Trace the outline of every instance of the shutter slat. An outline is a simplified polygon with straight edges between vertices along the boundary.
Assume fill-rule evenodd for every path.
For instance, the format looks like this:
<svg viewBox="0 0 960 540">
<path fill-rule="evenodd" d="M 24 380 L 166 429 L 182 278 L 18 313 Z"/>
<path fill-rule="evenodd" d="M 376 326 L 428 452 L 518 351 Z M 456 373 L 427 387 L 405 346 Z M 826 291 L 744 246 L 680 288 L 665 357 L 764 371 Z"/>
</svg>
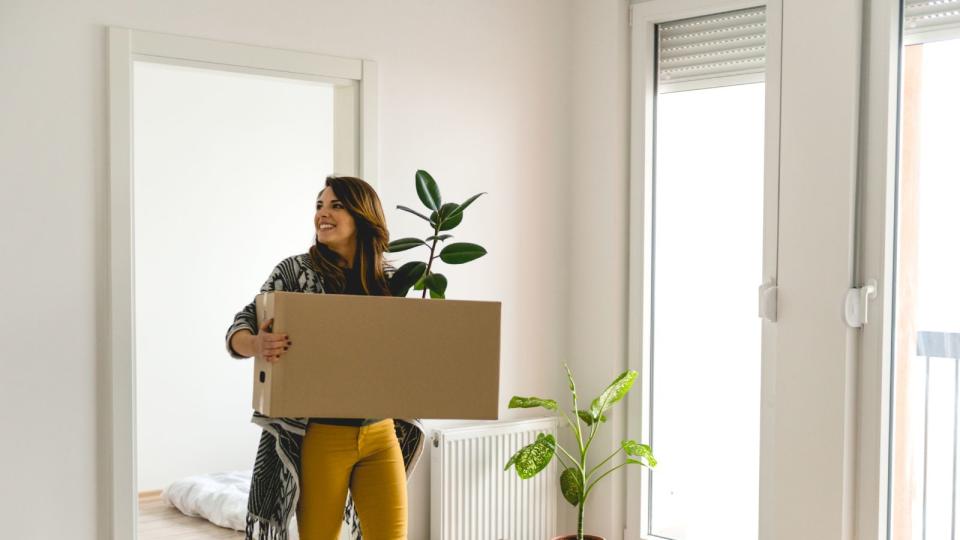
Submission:
<svg viewBox="0 0 960 540">
<path fill-rule="evenodd" d="M 960 0 L 906 0 L 904 7 L 903 33 L 906 43 L 918 43 L 943 39 L 953 39 L 960 38 Z"/>
<path fill-rule="evenodd" d="M 659 24 L 657 28 L 658 44 L 658 92 L 663 93 L 741 83 L 762 81 L 765 70 L 766 38 L 766 20 L 764 7 L 760 7 Z"/>
</svg>

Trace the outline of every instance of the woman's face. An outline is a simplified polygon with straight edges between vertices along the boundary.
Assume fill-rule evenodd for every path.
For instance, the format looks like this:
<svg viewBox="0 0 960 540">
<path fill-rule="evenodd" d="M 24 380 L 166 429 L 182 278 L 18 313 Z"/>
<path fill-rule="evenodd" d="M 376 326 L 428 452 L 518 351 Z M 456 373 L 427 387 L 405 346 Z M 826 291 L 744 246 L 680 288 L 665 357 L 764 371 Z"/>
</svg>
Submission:
<svg viewBox="0 0 960 540">
<path fill-rule="evenodd" d="M 331 249 L 339 252 L 348 246 L 354 246 L 356 239 L 356 228 L 354 219 L 341 202 L 337 199 L 333 189 L 326 186 L 317 200 L 314 221 L 317 240 Z"/>
</svg>

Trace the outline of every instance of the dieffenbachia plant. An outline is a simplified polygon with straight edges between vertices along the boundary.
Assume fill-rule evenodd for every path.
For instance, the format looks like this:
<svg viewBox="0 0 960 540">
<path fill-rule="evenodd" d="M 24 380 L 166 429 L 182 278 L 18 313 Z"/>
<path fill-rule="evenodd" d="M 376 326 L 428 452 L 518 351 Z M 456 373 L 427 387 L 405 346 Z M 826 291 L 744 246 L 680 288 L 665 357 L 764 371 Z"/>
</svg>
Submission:
<svg viewBox="0 0 960 540">
<path fill-rule="evenodd" d="M 484 193 L 474 195 L 461 204 L 453 203 L 443 203 L 437 183 L 430 174 L 423 170 L 418 170 L 415 176 L 416 190 L 420 200 L 431 213 L 429 217 L 406 206 L 398 205 L 398 209 L 408 212 L 428 222 L 432 229 L 432 234 L 424 239 L 408 237 L 389 242 L 388 252 L 395 253 L 422 246 L 429 248 L 430 254 L 426 262 L 417 261 L 405 263 L 395 272 L 389 283 L 391 292 L 395 296 L 405 297 L 411 288 L 423 291 L 423 299 L 429 290 L 431 298 L 444 298 L 448 282 L 443 274 L 433 272 L 433 263 L 436 258 L 448 264 L 463 264 L 481 257 L 487 253 L 484 248 L 476 244 L 462 242 L 450 243 L 437 253 L 437 244 L 454 237 L 450 234 L 440 234 L 454 228 L 462 222 L 464 210 Z"/>
<path fill-rule="evenodd" d="M 601 423 L 607 421 L 604 413 L 625 396 L 632 386 L 637 376 L 637 371 L 627 370 L 619 376 L 595 399 L 587 409 L 579 409 L 574 379 L 569 368 L 565 364 L 573 405 L 570 415 L 558 406 L 555 400 L 536 397 L 526 397 L 514 396 L 509 403 L 509 408 L 524 408 L 541 407 L 561 413 L 573 432 L 579 450 L 577 458 L 559 445 L 553 435 L 540 433 L 534 442 L 517 451 L 506 464 L 505 471 L 513 465 L 520 479 L 529 479 L 541 472 L 556 455 L 563 468 L 559 478 L 562 495 L 570 504 L 578 507 L 577 540 L 583 540 L 583 519 L 586 500 L 594 486 L 607 475 L 626 465 L 639 465 L 654 468 L 657 462 L 652 453 L 651 446 L 624 439 L 617 450 L 594 467 L 587 469 L 587 453 Z M 598 475 L 601 469 L 621 452 L 625 453 L 625 461 Z M 589 435 L 585 434 L 581 421 L 589 428 Z"/>
</svg>

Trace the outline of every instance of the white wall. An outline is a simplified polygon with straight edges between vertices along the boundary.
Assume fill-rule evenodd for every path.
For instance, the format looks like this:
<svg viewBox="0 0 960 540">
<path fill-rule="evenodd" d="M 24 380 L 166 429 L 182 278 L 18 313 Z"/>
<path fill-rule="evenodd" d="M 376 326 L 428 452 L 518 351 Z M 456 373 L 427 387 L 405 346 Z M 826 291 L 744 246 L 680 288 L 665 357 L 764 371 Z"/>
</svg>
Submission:
<svg viewBox="0 0 960 540">
<path fill-rule="evenodd" d="M 626 0 L 577 0 L 574 4 L 573 30 L 574 104 L 572 111 L 575 136 L 572 158 L 569 216 L 573 225 L 569 230 L 570 256 L 570 290 L 568 312 L 568 349 L 564 355 L 577 379 L 580 399 L 592 399 L 627 367 L 626 348 L 627 274 L 629 83 L 629 32 Z M 621 540 L 625 523 L 625 477 L 619 472 L 604 479 L 591 493 L 585 513 L 585 532 L 602 536 L 608 540 Z M 625 435 L 626 400 L 614 407 L 591 447 L 592 462 L 597 463 L 618 448 Z M 561 501 L 561 530 L 576 531 L 576 513 L 565 501 Z"/>
<path fill-rule="evenodd" d="M 104 354 L 108 340 L 108 166 L 107 25 L 377 60 L 380 72 L 380 192 L 388 208 L 416 202 L 412 175 L 418 167 L 431 171 L 450 200 L 461 200 L 478 191 L 490 192 L 472 206 L 458 232 L 461 239 L 479 242 L 491 251 L 486 258 L 450 273 L 450 297 L 503 300 L 502 394 L 556 394 L 560 383 L 555 371 L 565 353 L 566 295 L 582 298 L 576 305 L 590 309 L 617 301 L 610 292 L 566 284 L 567 248 L 582 249 L 565 234 L 570 220 L 564 211 L 570 175 L 570 4 L 555 0 L 404 0 L 302 1 L 270 4 L 249 0 L 154 1 L 80 0 L 73 2 L 3 0 L 0 4 L 0 170 L 4 193 L 0 201 L 0 249 L 5 263 L 0 270 L 8 305 L 18 307 L 0 325 L 5 390 L 0 401 L 7 436 L 0 450 L 0 461 L 8 465 L 1 505 L 19 509 L 15 519 L 5 519 L 5 535 L 20 538 L 109 538 L 109 378 Z M 411 539 L 427 538 L 428 455 L 411 481 Z M 610 169 L 580 166 L 595 180 L 623 170 L 626 152 L 613 148 Z M 395 237 L 419 232 L 416 221 L 390 209 L 388 218 Z M 593 83 L 608 85 L 625 101 L 625 76 Z M 603 246 L 625 246 L 615 238 L 582 252 L 592 257 L 603 255 Z M 624 121 L 605 111 L 602 118 L 625 132 Z M 600 217 L 609 228 L 625 208 Z M 622 347 L 614 343 L 595 352 L 602 358 Z M 603 277 L 623 278 L 615 263 Z M 602 338 L 623 336 L 617 329 L 601 332 Z M 607 211 L 601 196 L 589 205 Z M 585 353 L 587 340 L 581 339 L 576 348 Z M 576 263 L 582 278 L 587 263 Z M 592 11 L 584 1 L 577 11 Z M 586 143 L 599 150 L 601 141 Z"/>
</svg>

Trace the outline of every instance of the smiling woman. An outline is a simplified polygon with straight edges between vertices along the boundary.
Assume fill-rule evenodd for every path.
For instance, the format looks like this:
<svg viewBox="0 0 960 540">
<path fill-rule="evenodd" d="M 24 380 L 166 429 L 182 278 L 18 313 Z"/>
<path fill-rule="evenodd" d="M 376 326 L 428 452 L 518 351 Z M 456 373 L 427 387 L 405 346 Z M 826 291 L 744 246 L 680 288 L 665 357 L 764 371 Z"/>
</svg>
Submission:
<svg viewBox="0 0 960 540">
<path fill-rule="evenodd" d="M 345 514 L 354 532 L 359 531 L 359 519 L 363 519 L 363 533 L 373 538 L 400 539 L 407 538 L 407 500 L 406 477 L 418 461 L 423 442 L 423 431 L 418 421 L 360 418 L 271 418 L 255 412 L 253 422 L 264 428 L 251 484 L 247 531 L 253 538 L 272 537 L 274 527 L 285 528 L 290 512 L 295 510 L 302 538 L 335 538 L 339 533 L 341 520 Z M 359 178 L 330 176 L 317 198 L 314 220 L 315 240 L 308 253 L 292 256 L 279 263 L 261 288 L 261 292 L 279 291 L 390 296 L 383 255 L 390 241 L 379 197 L 368 183 Z M 295 344 L 295 336 L 272 334 L 269 319 L 258 326 L 254 301 L 237 313 L 226 335 L 227 349 L 235 359 L 258 355 L 270 362 L 281 362 L 284 353 Z M 290 440 L 290 444 L 278 445 L 277 439 Z M 347 500 L 346 514 L 341 505 Z"/>
</svg>

